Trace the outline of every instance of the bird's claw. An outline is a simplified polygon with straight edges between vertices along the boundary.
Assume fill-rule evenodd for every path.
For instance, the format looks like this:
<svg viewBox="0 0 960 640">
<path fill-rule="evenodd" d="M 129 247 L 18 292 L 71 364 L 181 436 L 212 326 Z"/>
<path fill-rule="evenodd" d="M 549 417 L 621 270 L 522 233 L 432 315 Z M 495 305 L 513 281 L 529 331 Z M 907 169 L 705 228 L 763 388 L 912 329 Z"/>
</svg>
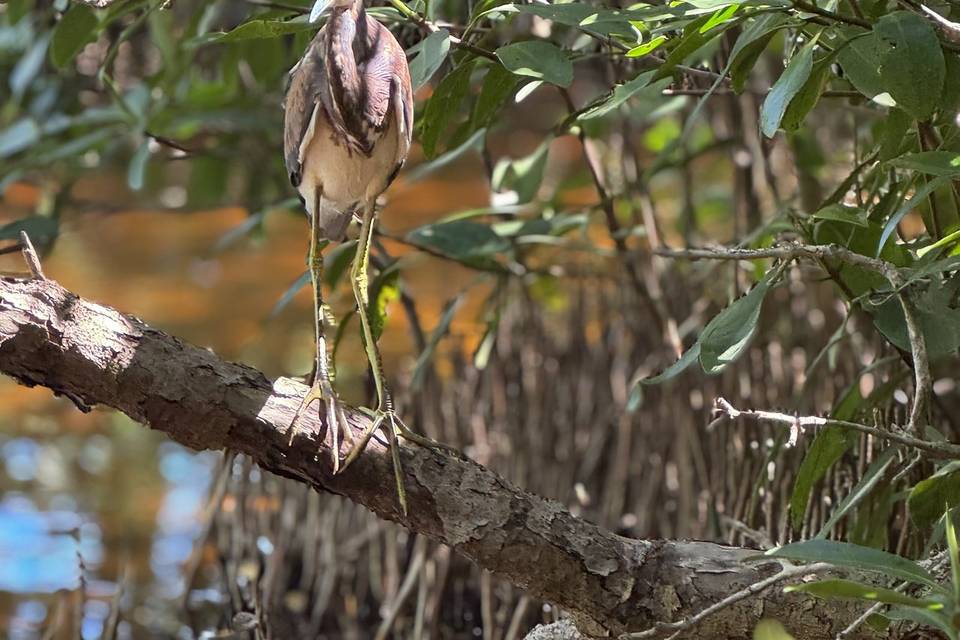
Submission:
<svg viewBox="0 0 960 640">
<path fill-rule="evenodd" d="M 406 497 L 399 451 L 398 436 L 432 450 L 444 450 L 455 452 L 454 448 L 418 434 L 409 429 L 393 409 L 379 409 L 373 410 L 362 407 L 361 411 L 370 417 L 371 421 L 360 440 L 355 441 L 344 462 L 343 469 L 348 468 L 359 456 L 365 449 L 374 433 L 383 426 L 385 428 L 394 468 L 397 494 L 402 512 L 405 516 L 407 512 Z"/>
<path fill-rule="evenodd" d="M 320 401 L 325 409 L 324 430 L 321 434 L 321 440 L 325 440 L 327 431 L 331 432 L 331 461 L 334 476 L 340 471 L 340 434 L 342 430 L 352 449 L 355 445 L 355 440 L 338 397 L 329 381 L 324 379 L 317 379 L 304 396 L 291 424 L 289 429 L 290 435 L 288 444 L 292 444 L 295 437 L 303 432 L 299 425 L 302 416 L 314 402 Z"/>
</svg>

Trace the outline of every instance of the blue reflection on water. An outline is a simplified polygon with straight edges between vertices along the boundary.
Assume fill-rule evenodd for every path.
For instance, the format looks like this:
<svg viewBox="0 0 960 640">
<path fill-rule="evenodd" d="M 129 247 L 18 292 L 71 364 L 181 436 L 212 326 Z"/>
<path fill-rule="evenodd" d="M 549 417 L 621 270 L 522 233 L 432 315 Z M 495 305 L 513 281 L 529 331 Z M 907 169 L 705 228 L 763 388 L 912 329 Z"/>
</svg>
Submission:
<svg viewBox="0 0 960 640">
<path fill-rule="evenodd" d="M 82 638 L 99 638 L 109 611 L 114 575 L 99 575 L 106 553 L 115 557 L 130 551 L 125 548 L 105 548 L 97 511 L 84 513 L 86 492 L 75 484 L 71 492 L 49 494 L 37 472 L 45 447 L 57 447 L 63 443 L 41 443 L 28 438 L 0 439 L 0 468 L 19 490 L 0 494 L 0 591 L 42 597 L 47 603 L 27 596 L 17 602 L 5 630 L 11 640 L 34 640 L 49 620 L 50 594 L 79 587 L 80 579 L 79 549 L 85 567 L 89 598 L 84 607 Z M 133 594 L 142 586 L 148 588 L 131 600 L 125 599 L 125 618 L 135 607 L 146 619 L 169 620 L 178 616 L 179 608 L 170 605 L 183 591 L 182 566 L 190 554 L 200 526 L 199 515 L 205 503 L 218 453 L 195 453 L 167 441 L 158 446 L 154 458 L 161 476 L 155 490 L 163 496 L 157 513 L 154 531 L 148 553 L 153 575 L 130 587 Z M 96 483 L 113 482 L 104 472 L 111 457 L 119 454 L 110 440 L 98 434 L 85 438 L 76 453 L 80 468 L 90 474 L 86 481 Z M 129 637 L 132 629 L 129 620 L 123 621 L 120 637 Z"/>
<path fill-rule="evenodd" d="M 79 580 L 78 548 L 75 534 L 80 536 L 79 549 L 88 568 L 98 565 L 103 555 L 99 539 L 99 528 L 84 527 L 84 518 L 75 512 L 37 510 L 32 501 L 23 494 L 9 493 L 0 500 L 0 567 L 0 590 L 25 593 L 50 593 L 60 589 L 75 589 Z"/>
<path fill-rule="evenodd" d="M 199 516 L 204 504 L 211 479 L 211 472 L 218 454 L 208 452 L 199 454 L 191 452 L 173 443 L 163 443 L 159 448 L 159 469 L 169 486 L 157 516 L 157 527 L 151 551 L 151 567 L 155 576 L 160 598 L 177 598 L 183 592 L 182 565 L 189 557 L 200 525 Z"/>
</svg>

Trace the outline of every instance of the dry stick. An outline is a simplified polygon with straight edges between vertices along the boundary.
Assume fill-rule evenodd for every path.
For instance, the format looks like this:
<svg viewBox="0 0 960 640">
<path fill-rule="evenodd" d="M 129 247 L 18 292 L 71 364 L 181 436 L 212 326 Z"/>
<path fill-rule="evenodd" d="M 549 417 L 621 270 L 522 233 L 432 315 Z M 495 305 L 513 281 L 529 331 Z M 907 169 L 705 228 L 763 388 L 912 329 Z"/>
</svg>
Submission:
<svg viewBox="0 0 960 640">
<path fill-rule="evenodd" d="M 701 623 L 704 619 L 740 601 L 757 594 L 778 583 L 787 580 L 831 570 L 835 568 L 828 563 L 814 563 L 809 565 L 797 566 L 786 566 L 779 572 L 763 580 L 758 581 L 705 609 L 685 620 L 671 623 L 659 623 L 653 627 L 644 631 L 622 635 L 620 639 L 629 639 L 634 640 L 663 637 L 668 633 L 667 640 L 672 640 L 678 637 L 681 633 L 690 629 Z"/>
<path fill-rule="evenodd" d="M 388 613 L 384 617 L 375 636 L 375 640 L 385 640 L 390 633 L 393 624 L 400 612 L 405 601 L 418 581 L 425 561 L 427 546 L 426 538 L 419 536 L 415 544 L 414 557 L 408 569 L 405 577 L 391 605 Z"/>
<path fill-rule="evenodd" d="M 801 430 L 820 427 L 833 426 L 860 432 L 922 451 L 939 458 L 960 459 L 960 445 L 941 442 L 930 442 L 892 431 L 853 422 L 815 416 L 799 416 L 776 412 L 759 410 L 738 410 L 722 397 L 715 400 L 715 410 L 733 419 L 746 418 L 789 425 L 792 429 Z"/>
<path fill-rule="evenodd" d="M 815 259 L 822 261 L 829 259 L 837 260 L 872 271 L 882 276 L 890 283 L 903 310 L 911 348 L 915 378 L 915 395 L 908 423 L 907 430 L 916 435 L 923 435 L 924 420 L 932 390 L 932 383 L 926 342 L 919 324 L 916 309 L 908 294 L 906 281 L 895 265 L 881 259 L 868 257 L 837 245 L 809 245 L 798 243 L 790 243 L 763 249 L 744 249 L 732 248 L 675 250 L 659 249 L 655 251 L 658 255 L 677 258 L 727 260 L 747 260 L 767 258 L 774 258 L 786 261 L 801 258 Z"/>
<path fill-rule="evenodd" d="M 610 237 L 614 242 L 618 254 L 627 272 L 629 280 L 638 297 L 643 301 L 655 323 L 658 334 L 665 335 L 666 322 L 660 308 L 643 283 L 638 272 L 636 262 L 632 259 L 631 252 L 621 232 L 621 228 L 617 219 L 613 201 L 604 184 L 599 169 L 591 155 L 585 131 L 580 127 L 578 137 L 590 175 L 601 200 L 601 204 Z M 569 93 L 564 89 L 559 89 L 571 116 L 577 112 Z"/>
<path fill-rule="evenodd" d="M 940 30 L 949 41 L 955 44 L 960 44 L 960 23 L 954 22 L 947 19 L 928 7 L 921 4 L 920 7 L 921 11 L 937 24 Z"/>
<path fill-rule="evenodd" d="M 20 242 L 22 255 L 28 267 L 33 278 L 41 280 L 47 280 L 46 276 L 44 275 L 40 261 L 35 249 L 26 231 L 20 230 Z"/>
</svg>

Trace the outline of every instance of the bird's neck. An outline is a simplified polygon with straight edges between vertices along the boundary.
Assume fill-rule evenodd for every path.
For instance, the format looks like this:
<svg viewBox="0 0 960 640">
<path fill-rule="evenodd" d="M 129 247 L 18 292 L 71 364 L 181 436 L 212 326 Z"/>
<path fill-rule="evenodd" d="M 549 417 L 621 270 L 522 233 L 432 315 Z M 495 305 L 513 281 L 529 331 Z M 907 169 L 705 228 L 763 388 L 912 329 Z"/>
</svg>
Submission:
<svg viewBox="0 0 960 640">
<path fill-rule="evenodd" d="M 367 18 L 362 2 L 356 2 L 351 7 L 335 8 L 331 14 L 326 27 L 325 56 L 330 80 L 335 98 L 344 110 L 352 112 L 358 108 L 362 99 L 362 81 L 359 68 L 368 56 Z"/>
</svg>

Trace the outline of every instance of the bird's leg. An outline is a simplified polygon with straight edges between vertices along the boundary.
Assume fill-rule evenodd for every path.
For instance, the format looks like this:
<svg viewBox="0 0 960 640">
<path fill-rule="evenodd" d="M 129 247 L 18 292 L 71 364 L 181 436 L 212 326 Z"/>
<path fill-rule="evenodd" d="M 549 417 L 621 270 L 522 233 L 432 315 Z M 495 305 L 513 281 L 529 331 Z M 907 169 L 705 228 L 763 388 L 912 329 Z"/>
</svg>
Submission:
<svg viewBox="0 0 960 640">
<path fill-rule="evenodd" d="M 375 208 L 373 203 L 368 203 L 364 209 L 362 225 L 351 273 L 351 280 L 361 322 L 364 347 L 372 371 L 377 397 L 377 407 L 372 413 L 372 421 L 361 438 L 350 450 L 344 464 L 344 468 L 348 467 L 363 451 L 374 433 L 381 427 L 385 428 L 393 460 L 398 496 L 402 511 L 406 515 L 406 500 L 397 439 L 397 435 L 428 448 L 448 448 L 443 445 L 411 431 L 395 413 L 392 396 L 386 384 L 381 357 L 372 329 L 369 316 L 368 274 L 370 245 L 372 239 Z"/>
<path fill-rule="evenodd" d="M 352 444 L 354 440 L 338 397 L 332 386 L 324 330 L 325 312 L 322 294 L 322 283 L 324 262 L 319 231 L 319 220 L 322 192 L 317 188 L 311 222 L 311 233 L 309 255 L 309 266 L 313 291 L 315 342 L 316 349 L 314 366 L 310 382 L 311 387 L 304 397 L 290 426 L 290 444 L 300 430 L 297 426 L 302 415 L 314 401 L 322 401 L 326 411 L 325 429 L 331 433 L 331 445 L 333 474 L 337 473 L 340 467 L 339 446 L 339 439 L 341 427 Z"/>
</svg>

